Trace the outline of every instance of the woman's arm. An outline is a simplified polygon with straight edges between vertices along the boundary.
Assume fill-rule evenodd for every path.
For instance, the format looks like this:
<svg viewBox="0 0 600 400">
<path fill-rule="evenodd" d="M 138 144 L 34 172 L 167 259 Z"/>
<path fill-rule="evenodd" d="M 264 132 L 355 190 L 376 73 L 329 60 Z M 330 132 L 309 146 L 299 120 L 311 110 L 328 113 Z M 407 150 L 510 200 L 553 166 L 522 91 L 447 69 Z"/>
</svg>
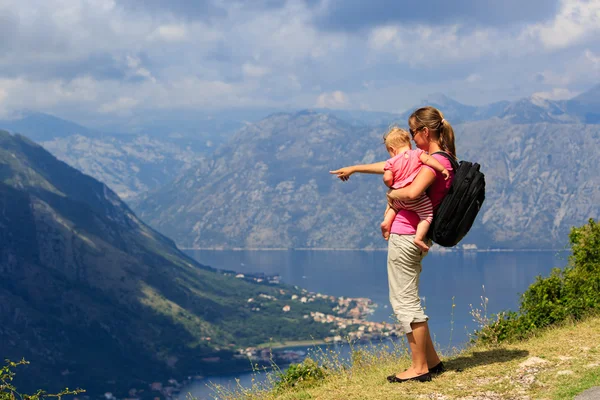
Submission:
<svg viewBox="0 0 600 400">
<path fill-rule="evenodd" d="M 422 195 L 431 184 L 435 181 L 436 175 L 430 168 L 422 168 L 411 184 L 400 189 L 390 190 L 387 195 L 390 201 L 397 200 L 402 201 L 413 200 Z"/>
<path fill-rule="evenodd" d="M 334 174 L 343 181 L 347 181 L 352 174 L 355 173 L 383 174 L 384 172 L 385 161 L 370 164 L 349 166 L 350 167 L 344 167 L 334 171 L 330 171 L 330 174 Z"/>
<path fill-rule="evenodd" d="M 422 163 L 429 166 L 439 172 L 444 176 L 445 180 L 449 179 L 450 175 L 448 170 L 437 160 L 433 157 L 423 152 L 419 157 Z"/>
</svg>

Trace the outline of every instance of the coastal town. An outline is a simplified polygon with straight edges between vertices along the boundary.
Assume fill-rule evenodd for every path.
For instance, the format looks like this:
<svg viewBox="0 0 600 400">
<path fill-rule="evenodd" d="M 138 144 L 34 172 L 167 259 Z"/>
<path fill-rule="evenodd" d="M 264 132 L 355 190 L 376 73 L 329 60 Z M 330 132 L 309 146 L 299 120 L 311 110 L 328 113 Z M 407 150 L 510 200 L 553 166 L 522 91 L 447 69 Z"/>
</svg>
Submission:
<svg viewBox="0 0 600 400">
<path fill-rule="evenodd" d="M 371 299 L 363 298 L 336 297 L 323 294 L 310 292 L 304 289 L 299 289 L 299 294 L 293 294 L 285 298 L 284 304 L 281 308 L 281 313 L 286 314 L 295 306 L 299 304 L 310 303 L 321 300 L 334 304 L 330 313 L 318 312 L 311 312 L 303 316 L 304 319 L 326 324 L 331 324 L 332 335 L 324 338 L 315 338 L 312 344 L 306 343 L 299 345 L 294 342 L 243 348 L 238 349 L 233 357 L 239 359 L 246 359 L 253 363 L 274 363 L 280 367 L 285 367 L 290 364 L 302 362 L 307 353 L 306 349 L 312 346 L 345 343 L 365 343 L 382 340 L 401 334 L 395 325 L 390 323 L 368 321 L 368 316 L 372 314 L 377 305 Z M 154 400 L 178 398 L 192 382 L 203 380 L 205 376 L 188 376 L 183 381 L 178 381 L 172 378 L 164 382 L 153 382 L 143 389 L 130 389 L 126 400 L 150 399 Z M 260 294 L 255 298 L 248 298 L 249 304 L 267 301 L 284 300 L 282 296 L 290 294 L 285 290 L 281 289 L 279 299 L 267 294 Z M 278 284 L 278 277 L 252 277 L 239 274 L 235 277 L 247 279 L 261 279 L 272 284 Z M 116 400 L 115 396 L 108 391 L 104 396 L 105 400 Z M 218 357 L 204 359 L 205 362 L 217 363 L 221 361 Z M 84 399 L 88 396 L 80 396 Z"/>
<path fill-rule="evenodd" d="M 249 364 L 276 365 L 282 369 L 293 363 L 301 363 L 307 355 L 307 350 L 313 347 L 326 345 L 372 343 L 401 335 L 397 326 L 391 323 L 369 321 L 369 316 L 374 312 L 378 305 L 368 298 L 339 297 L 313 292 L 294 286 L 293 288 L 282 285 L 279 275 L 267 275 L 262 273 L 244 274 L 231 271 L 219 271 L 226 275 L 231 275 L 238 279 L 253 281 L 269 287 L 278 287 L 277 295 L 261 293 L 254 297 L 248 298 L 246 302 L 252 311 L 260 313 L 262 307 L 279 307 L 282 316 L 308 303 L 330 304 L 330 312 L 311 311 L 301 316 L 304 320 L 332 326 L 329 330 L 331 335 L 302 342 L 266 343 L 256 346 L 235 349 L 232 358 L 240 360 L 248 360 Z M 144 388 L 130 388 L 126 400 L 149 400 L 178 399 L 189 385 L 207 378 L 200 375 L 191 375 L 179 380 L 171 378 L 163 382 L 151 382 Z M 203 357 L 202 361 L 209 364 L 223 361 L 219 356 Z M 112 393 L 107 391 L 104 395 L 105 400 L 118 400 Z M 79 399 L 88 400 L 88 396 L 82 395 Z M 205 337 L 204 340 L 211 341 L 212 337 Z"/>
<path fill-rule="evenodd" d="M 307 303 L 316 301 L 320 299 L 327 300 L 336 304 L 332 309 L 330 313 L 314 312 L 304 315 L 304 319 L 310 319 L 316 322 L 327 324 L 332 324 L 331 332 L 336 334 L 313 341 L 317 344 L 341 343 L 345 342 L 352 343 L 375 341 L 399 335 L 400 333 L 395 325 L 390 323 L 368 321 L 368 316 L 372 314 L 377 305 L 371 299 L 363 298 L 336 297 L 318 293 L 309 292 L 303 288 L 302 295 L 293 294 L 282 308 L 282 313 L 290 312 L 295 303 Z M 292 350 L 279 345 L 272 347 L 250 347 L 238 350 L 237 358 L 247 358 L 253 361 L 267 361 L 272 360 L 286 363 L 301 362 L 305 354 L 304 350 Z M 275 300 L 272 296 L 258 295 L 264 299 Z M 247 301 L 251 303 L 256 299 L 251 298 Z"/>
</svg>

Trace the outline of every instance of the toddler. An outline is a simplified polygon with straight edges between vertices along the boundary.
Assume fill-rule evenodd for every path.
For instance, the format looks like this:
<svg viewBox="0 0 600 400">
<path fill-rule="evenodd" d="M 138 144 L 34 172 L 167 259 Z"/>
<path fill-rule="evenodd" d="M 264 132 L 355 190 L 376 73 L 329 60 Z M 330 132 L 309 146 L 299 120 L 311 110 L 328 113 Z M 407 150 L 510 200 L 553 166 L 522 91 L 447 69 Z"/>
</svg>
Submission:
<svg viewBox="0 0 600 400">
<path fill-rule="evenodd" d="M 424 164 L 443 174 L 445 179 L 449 179 L 449 172 L 442 164 L 422 150 L 418 149 L 412 151 L 409 133 L 397 127 L 393 127 L 384 137 L 384 144 L 391 157 L 385 164 L 383 179 L 385 184 L 391 189 L 398 189 L 410 185 Z M 388 202 L 381 228 L 383 237 L 388 241 L 392 223 L 399 209 L 414 211 L 421 221 L 418 223 L 414 242 L 421 250 L 426 252 L 430 249 L 424 241 L 433 218 L 433 209 L 431 199 L 424 193 L 416 199 L 407 201 L 397 201 L 392 204 Z"/>
</svg>

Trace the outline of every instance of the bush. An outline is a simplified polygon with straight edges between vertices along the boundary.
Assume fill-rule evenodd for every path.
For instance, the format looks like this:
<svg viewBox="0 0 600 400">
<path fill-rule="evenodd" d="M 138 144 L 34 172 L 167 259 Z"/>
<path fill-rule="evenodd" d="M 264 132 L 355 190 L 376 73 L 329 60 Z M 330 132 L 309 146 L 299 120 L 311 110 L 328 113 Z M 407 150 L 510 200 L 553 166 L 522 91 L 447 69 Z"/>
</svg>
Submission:
<svg viewBox="0 0 600 400">
<path fill-rule="evenodd" d="M 326 374 L 325 368 L 318 365 L 318 363 L 310 358 L 306 358 L 301 364 L 291 364 L 285 372 L 279 374 L 279 381 L 274 385 L 278 389 L 284 389 L 297 386 L 310 384 L 316 381 L 322 380 L 325 378 Z"/>
<path fill-rule="evenodd" d="M 538 276 L 535 281 L 522 296 L 519 312 L 498 313 L 496 321 L 485 326 L 475 334 L 478 339 L 486 343 L 495 343 L 505 340 L 512 340 L 524 338 L 537 330 L 569 319 L 578 320 L 591 313 L 600 309 L 600 225 L 591 218 L 587 225 L 577 228 L 573 228 L 569 236 L 572 252 L 569 265 L 564 270 L 554 269 L 549 277 L 543 278 Z"/>
<path fill-rule="evenodd" d="M 38 390 L 35 394 L 30 395 L 24 394 L 20 394 L 12 384 L 15 375 L 13 369 L 21 365 L 30 364 L 26 361 L 22 360 L 16 363 L 6 359 L 6 365 L 0 368 L 0 400 L 40 400 L 47 397 L 56 397 L 60 398 L 65 395 L 73 395 L 84 392 L 84 390 L 78 389 L 72 391 L 67 388 L 57 394 L 49 394 L 42 390 Z"/>
</svg>

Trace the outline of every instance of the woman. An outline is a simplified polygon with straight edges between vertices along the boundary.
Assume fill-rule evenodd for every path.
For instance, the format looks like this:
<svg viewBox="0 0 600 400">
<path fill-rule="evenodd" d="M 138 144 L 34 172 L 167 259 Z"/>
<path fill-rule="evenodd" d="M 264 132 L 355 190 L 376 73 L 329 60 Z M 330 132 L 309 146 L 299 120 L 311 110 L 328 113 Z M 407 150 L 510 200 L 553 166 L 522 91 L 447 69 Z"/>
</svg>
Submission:
<svg viewBox="0 0 600 400">
<path fill-rule="evenodd" d="M 416 380 L 423 382 L 431 380 L 431 374 L 439 373 L 445 370 L 433 345 L 427 322 L 428 318 L 423 312 L 418 290 L 420 273 L 422 269 L 421 262 L 424 255 L 414 243 L 416 229 L 419 219 L 413 211 L 400 210 L 393 222 L 388 243 L 388 257 L 387 261 L 390 301 L 395 314 L 406 335 L 411 349 L 412 361 L 410 368 L 400 373 L 388 376 L 387 380 L 393 383 Z M 450 178 L 446 181 L 443 175 L 428 167 L 423 167 L 411 184 L 403 188 L 391 191 L 388 195 L 390 199 L 403 201 L 415 199 L 426 191 L 435 210 L 449 190 L 454 174 L 451 163 L 445 156 L 433 153 L 442 151 L 456 158 L 453 127 L 444 119 L 442 112 L 433 107 L 422 107 L 413 112 L 408 121 L 410 133 L 418 148 L 426 151 L 440 162 L 450 173 Z M 347 181 L 352 174 L 357 172 L 383 174 L 385 162 L 346 167 L 330 172 L 336 175 L 343 181 Z"/>
</svg>

